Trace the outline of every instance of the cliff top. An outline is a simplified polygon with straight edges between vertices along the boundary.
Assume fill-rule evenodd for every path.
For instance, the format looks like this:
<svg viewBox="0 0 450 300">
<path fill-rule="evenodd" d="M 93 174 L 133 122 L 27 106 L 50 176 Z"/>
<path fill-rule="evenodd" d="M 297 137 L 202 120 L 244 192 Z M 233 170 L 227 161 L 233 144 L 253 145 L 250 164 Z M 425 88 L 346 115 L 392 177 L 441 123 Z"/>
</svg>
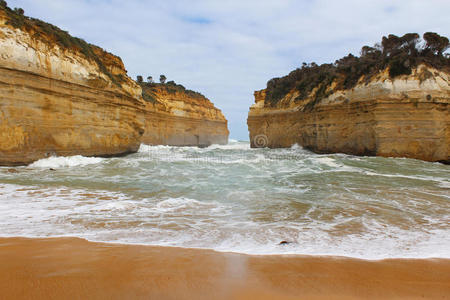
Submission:
<svg viewBox="0 0 450 300">
<path fill-rule="evenodd" d="M 157 107 L 159 111 L 172 112 L 177 111 L 177 114 L 182 111 L 182 115 L 188 115 L 194 118 L 205 118 L 213 120 L 226 120 L 220 109 L 216 108 L 210 100 L 200 93 L 187 89 L 183 86 L 172 81 L 165 83 L 143 82 L 138 80 L 138 84 L 142 87 L 142 98 L 149 104 L 148 108 L 151 110 Z"/>
<path fill-rule="evenodd" d="M 254 95 L 260 100 L 264 99 L 264 106 L 269 107 L 279 106 L 282 99 L 293 92 L 297 94 L 295 101 L 309 100 L 307 108 L 311 109 L 316 103 L 337 91 L 351 89 L 360 83 L 367 83 L 375 77 L 387 72 L 387 76 L 392 79 L 404 75 L 411 75 L 412 71 L 420 65 L 425 65 L 443 72 L 450 73 L 450 55 L 444 52 L 450 47 L 448 38 L 429 32 L 424 34 L 422 41 L 417 33 L 408 33 L 401 37 L 391 35 L 383 38 L 381 44 L 377 44 L 372 47 L 368 46 L 362 46 L 360 58 L 351 54 L 338 60 L 333 64 L 326 64 L 318 65 L 314 63 L 307 64 L 303 63 L 302 67 L 292 71 L 289 75 L 279 78 L 274 78 L 268 81 L 266 89 L 262 92 L 258 92 Z M 425 78 L 428 73 L 424 73 Z M 432 76 L 431 72 L 428 76 Z"/>
<path fill-rule="evenodd" d="M 121 59 L 99 47 L 86 42 L 83 39 L 71 36 L 68 32 L 61 29 L 56 26 L 35 18 L 29 17 L 24 15 L 24 10 L 20 8 L 11 9 L 4 0 L 0 0 L 0 20 L 6 26 L 26 32 L 31 36 L 45 42 L 53 48 L 56 44 L 59 48 L 82 54 L 87 59 L 94 62 L 98 65 L 100 71 L 109 77 L 113 83 L 120 87 L 125 80 L 126 71 Z M 119 73 L 111 71 L 114 69 L 119 69 L 124 71 Z"/>
<path fill-rule="evenodd" d="M 186 89 L 182 84 L 176 84 L 174 81 L 170 81 L 166 83 L 145 83 L 143 82 L 139 83 L 142 88 L 143 93 L 142 94 L 145 101 L 153 103 L 161 102 L 161 98 L 179 99 L 185 102 L 196 105 L 200 105 L 209 108 L 215 108 L 213 104 L 210 100 L 200 93 L 192 90 Z"/>
</svg>

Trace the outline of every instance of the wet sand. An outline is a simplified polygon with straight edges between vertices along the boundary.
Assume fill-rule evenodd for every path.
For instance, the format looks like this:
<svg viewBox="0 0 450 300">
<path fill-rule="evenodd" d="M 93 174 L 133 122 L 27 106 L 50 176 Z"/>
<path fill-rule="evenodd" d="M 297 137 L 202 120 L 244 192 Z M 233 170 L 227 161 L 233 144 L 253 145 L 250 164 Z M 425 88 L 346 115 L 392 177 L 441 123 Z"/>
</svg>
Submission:
<svg viewBox="0 0 450 300">
<path fill-rule="evenodd" d="M 229 253 L 220 253 L 208 250 L 97 243 L 75 238 L 29 239 L 21 238 L 0 238 L 0 299 L 243 299 L 430 299 L 450 299 L 450 259 L 393 259 L 377 261 L 370 261 L 347 258 L 306 256 L 253 256 Z"/>
</svg>

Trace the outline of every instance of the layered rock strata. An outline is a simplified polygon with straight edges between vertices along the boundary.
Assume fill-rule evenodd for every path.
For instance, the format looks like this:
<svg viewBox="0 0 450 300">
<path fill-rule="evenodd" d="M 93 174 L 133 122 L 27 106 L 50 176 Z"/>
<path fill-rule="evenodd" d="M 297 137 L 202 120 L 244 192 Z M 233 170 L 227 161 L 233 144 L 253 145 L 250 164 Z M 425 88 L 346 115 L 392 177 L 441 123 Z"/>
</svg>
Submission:
<svg viewBox="0 0 450 300">
<path fill-rule="evenodd" d="M 151 145 L 197 146 L 203 147 L 213 144 L 226 144 L 228 141 L 228 136 L 227 121 L 220 110 L 215 107 L 209 100 L 200 94 L 182 89 L 177 89 L 170 85 L 154 84 L 150 87 L 143 86 L 144 96 L 146 100 L 145 117 L 145 132 L 142 139 L 143 143 Z"/>
<path fill-rule="evenodd" d="M 48 24 L 14 14 L 7 8 L 0 8 L 0 165 L 18 165 L 27 164 L 38 159 L 54 155 L 66 155 L 107 156 L 120 155 L 136 151 L 139 147 L 144 128 L 143 101 L 141 97 L 141 88 L 127 76 L 121 59 L 99 48 L 79 40 L 84 49 L 79 47 L 63 46 L 55 40 L 55 36 L 65 38 L 64 32 Z M 26 22 L 23 26 L 17 25 L 17 20 Z M 51 34 L 52 29 L 56 34 Z"/>
<path fill-rule="evenodd" d="M 249 128 L 252 147 L 288 147 L 297 144 L 318 153 L 344 153 L 356 155 L 364 155 L 392 157 L 407 157 L 430 161 L 450 162 L 450 74 L 420 64 L 410 75 L 403 75 L 391 80 L 386 69 L 368 82 L 361 81 L 353 89 L 337 91 L 319 101 L 311 108 L 311 99 L 298 100 L 298 91 L 292 90 L 275 106 L 265 105 L 265 90 L 255 92 L 255 103 L 250 109 L 247 123 Z"/>
<path fill-rule="evenodd" d="M 120 58 L 80 39 L 74 37 L 52 25 L 36 19 L 25 17 L 20 10 L 12 10 L 0 1 L 0 165 L 24 165 L 45 157 L 78 155 L 93 156 L 116 156 L 138 151 L 141 143 L 155 145 L 159 144 L 180 146 L 184 145 L 205 146 L 215 143 L 222 144 L 227 143 L 228 137 L 227 122 L 222 113 L 206 98 L 195 92 L 183 90 L 172 91 L 170 84 L 154 87 L 147 93 L 143 93 L 142 87 L 127 76 L 127 72 Z"/>
</svg>

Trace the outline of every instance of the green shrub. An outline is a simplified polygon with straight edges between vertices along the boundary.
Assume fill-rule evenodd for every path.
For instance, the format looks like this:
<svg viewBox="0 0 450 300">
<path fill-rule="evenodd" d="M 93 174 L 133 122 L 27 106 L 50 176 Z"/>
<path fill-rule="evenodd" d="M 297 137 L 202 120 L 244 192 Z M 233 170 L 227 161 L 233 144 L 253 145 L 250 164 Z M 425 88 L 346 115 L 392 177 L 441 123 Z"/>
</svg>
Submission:
<svg viewBox="0 0 450 300">
<path fill-rule="evenodd" d="M 169 93 L 173 94 L 177 93 L 183 93 L 190 97 L 198 99 L 207 99 L 204 95 L 198 92 L 192 90 L 186 89 L 183 85 L 175 83 L 174 81 L 170 81 L 166 83 L 142 82 L 136 82 L 142 87 L 143 95 L 144 100 L 154 103 L 158 101 L 156 99 L 155 93 L 159 91 L 159 89 L 165 89 Z"/>
<path fill-rule="evenodd" d="M 400 58 L 390 61 L 389 66 L 389 74 L 391 78 L 394 78 L 401 75 L 410 75 L 412 71 L 410 66 L 406 63 L 408 61 L 404 61 Z"/>
<path fill-rule="evenodd" d="M 398 76 L 411 74 L 413 68 L 423 63 L 435 68 L 450 72 L 450 56 L 445 52 L 450 46 L 448 39 L 435 33 L 424 33 L 425 46 L 421 46 L 421 41 L 418 33 L 408 33 L 400 37 L 391 34 L 383 38 L 381 44 L 377 44 L 372 47 L 363 45 L 359 58 L 351 54 L 338 60 L 333 64 L 326 64 L 318 65 L 314 63 L 309 64 L 303 63 L 302 67 L 293 71 L 286 76 L 272 79 L 267 82 L 265 105 L 274 106 L 290 92 L 295 89 L 299 95 L 294 101 L 302 101 L 308 98 L 308 102 L 305 108 L 310 109 L 323 98 L 329 96 L 333 91 L 345 89 L 353 89 L 363 77 L 366 83 L 381 71 L 389 67 L 389 75 L 392 79 Z M 331 85 L 334 81 L 337 85 L 331 91 Z"/>
</svg>

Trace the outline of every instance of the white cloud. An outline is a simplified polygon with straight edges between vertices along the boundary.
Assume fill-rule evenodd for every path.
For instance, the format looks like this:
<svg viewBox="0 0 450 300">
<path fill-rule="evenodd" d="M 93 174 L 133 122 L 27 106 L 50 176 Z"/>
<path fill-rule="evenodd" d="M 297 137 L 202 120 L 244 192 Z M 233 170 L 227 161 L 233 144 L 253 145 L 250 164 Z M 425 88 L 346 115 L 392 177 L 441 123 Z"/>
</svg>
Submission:
<svg viewBox="0 0 450 300">
<path fill-rule="evenodd" d="M 391 33 L 400 35 L 409 32 L 434 31 L 449 37 L 450 21 L 447 13 L 450 9 L 450 1 L 438 0 L 425 1 L 421 0 L 369 0 L 365 1 L 355 0 L 328 1 L 322 0 L 275 0 L 207 1 L 193 0 L 189 1 L 97 0 L 8 0 L 9 7 L 23 7 L 27 15 L 45 20 L 106 49 L 122 58 L 131 77 L 141 74 L 145 76 L 151 75 L 155 78 L 162 74 L 189 88 L 202 92 L 223 110 L 230 122 L 231 137 L 242 139 L 248 138 L 246 123 L 248 108 L 253 102 L 253 90 L 265 88 L 266 81 L 273 77 L 285 75 L 303 62 L 331 62 L 351 52 L 357 54 L 363 45 L 379 42 L 382 36 Z"/>
</svg>

